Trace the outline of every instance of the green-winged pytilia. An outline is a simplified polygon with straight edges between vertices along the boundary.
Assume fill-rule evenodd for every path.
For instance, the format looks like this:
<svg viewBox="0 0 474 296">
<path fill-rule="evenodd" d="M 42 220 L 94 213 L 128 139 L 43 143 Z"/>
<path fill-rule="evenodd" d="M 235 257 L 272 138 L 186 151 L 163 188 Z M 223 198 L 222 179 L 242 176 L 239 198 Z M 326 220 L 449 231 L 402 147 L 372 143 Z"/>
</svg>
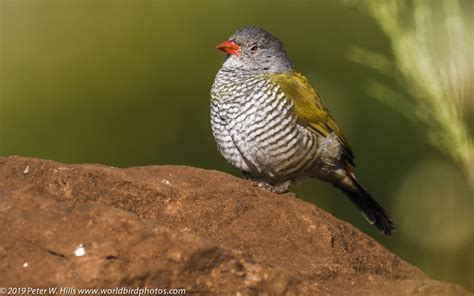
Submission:
<svg viewBox="0 0 474 296">
<path fill-rule="evenodd" d="M 226 160 L 246 176 L 268 190 L 279 193 L 287 192 L 292 183 L 306 177 L 316 177 L 329 183 L 341 190 L 360 211 L 367 220 L 386 235 L 390 235 L 394 227 L 389 215 L 371 196 L 357 180 L 352 170 L 354 156 L 347 140 L 317 93 L 303 75 L 295 71 L 280 40 L 261 28 L 247 27 L 237 31 L 226 41 L 216 46 L 227 53 L 225 60 L 215 79 L 211 92 L 211 116 L 212 130 L 219 150 Z"/>
</svg>

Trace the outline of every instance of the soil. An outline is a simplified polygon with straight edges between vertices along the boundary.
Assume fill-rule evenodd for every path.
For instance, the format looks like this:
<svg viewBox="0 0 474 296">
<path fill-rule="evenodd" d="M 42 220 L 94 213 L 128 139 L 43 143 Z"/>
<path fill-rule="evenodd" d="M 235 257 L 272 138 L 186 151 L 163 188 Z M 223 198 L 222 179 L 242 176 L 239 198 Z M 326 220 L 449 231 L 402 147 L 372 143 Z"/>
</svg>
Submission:
<svg viewBox="0 0 474 296">
<path fill-rule="evenodd" d="M 92 164 L 69 165 L 46 160 L 12 156 L 0 159 L 0 287 L 33 287 L 37 288 L 68 287 L 72 289 L 129 287 L 134 288 L 186 289 L 186 295 L 471 295 L 467 290 L 455 285 L 432 280 L 417 268 L 409 264 L 357 229 L 309 203 L 287 194 L 274 194 L 253 186 L 250 182 L 221 172 L 183 166 L 149 166 L 124 169 Z"/>
</svg>

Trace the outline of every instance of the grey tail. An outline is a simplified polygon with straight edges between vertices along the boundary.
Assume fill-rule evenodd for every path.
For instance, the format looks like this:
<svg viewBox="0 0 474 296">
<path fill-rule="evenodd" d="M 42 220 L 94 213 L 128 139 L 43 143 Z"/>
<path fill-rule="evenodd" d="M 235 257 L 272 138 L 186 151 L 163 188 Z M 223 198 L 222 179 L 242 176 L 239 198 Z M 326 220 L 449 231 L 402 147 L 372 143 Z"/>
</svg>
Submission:
<svg viewBox="0 0 474 296">
<path fill-rule="evenodd" d="M 374 225 L 379 231 L 383 232 L 386 236 L 391 236 L 392 232 L 394 229 L 394 225 L 389 215 L 386 211 L 367 191 L 353 176 L 353 178 L 347 177 L 350 178 L 350 182 L 352 186 L 348 186 L 348 182 L 342 182 L 339 184 L 333 184 L 338 188 L 346 195 L 349 199 L 360 211 L 362 215 L 366 218 L 368 222 Z"/>
</svg>

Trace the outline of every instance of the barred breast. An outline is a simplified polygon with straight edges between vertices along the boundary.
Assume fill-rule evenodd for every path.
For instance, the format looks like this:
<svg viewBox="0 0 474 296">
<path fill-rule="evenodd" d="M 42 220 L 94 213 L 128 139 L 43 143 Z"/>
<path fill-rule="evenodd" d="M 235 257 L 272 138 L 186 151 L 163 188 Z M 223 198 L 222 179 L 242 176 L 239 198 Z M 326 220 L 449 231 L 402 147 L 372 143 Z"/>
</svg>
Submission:
<svg viewBox="0 0 474 296">
<path fill-rule="evenodd" d="M 266 75 L 248 72 L 242 73 L 238 71 L 226 69 L 221 69 L 217 75 L 211 91 L 211 127 L 219 150 L 226 160 L 238 169 L 256 178 L 265 180 L 275 183 L 303 177 L 311 174 L 317 160 L 319 137 L 298 124 L 296 116 L 292 112 L 293 105 L 277 85 L 271 83 Z"/>
</svg>

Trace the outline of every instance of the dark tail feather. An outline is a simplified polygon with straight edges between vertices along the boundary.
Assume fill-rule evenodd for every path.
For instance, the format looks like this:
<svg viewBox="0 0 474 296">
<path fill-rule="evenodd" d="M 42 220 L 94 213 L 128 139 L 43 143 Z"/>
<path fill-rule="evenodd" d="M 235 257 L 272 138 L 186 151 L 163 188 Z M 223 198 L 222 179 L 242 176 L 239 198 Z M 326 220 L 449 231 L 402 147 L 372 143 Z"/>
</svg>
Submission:
<svg viewBox="0 0 474 296">
<path fill-rule="evenodd" d="M 350 200 L 360 211 L 363 216 L 380 231 L 386 235 L 390 237 L 393 229 L 394 231 L 394 225 L 390 217 L 383 207 L 373 198 L 371 196 L 358 182 L 355 178 L 350 178 L 353 186 L 336 185 Z"/>
</svg>

